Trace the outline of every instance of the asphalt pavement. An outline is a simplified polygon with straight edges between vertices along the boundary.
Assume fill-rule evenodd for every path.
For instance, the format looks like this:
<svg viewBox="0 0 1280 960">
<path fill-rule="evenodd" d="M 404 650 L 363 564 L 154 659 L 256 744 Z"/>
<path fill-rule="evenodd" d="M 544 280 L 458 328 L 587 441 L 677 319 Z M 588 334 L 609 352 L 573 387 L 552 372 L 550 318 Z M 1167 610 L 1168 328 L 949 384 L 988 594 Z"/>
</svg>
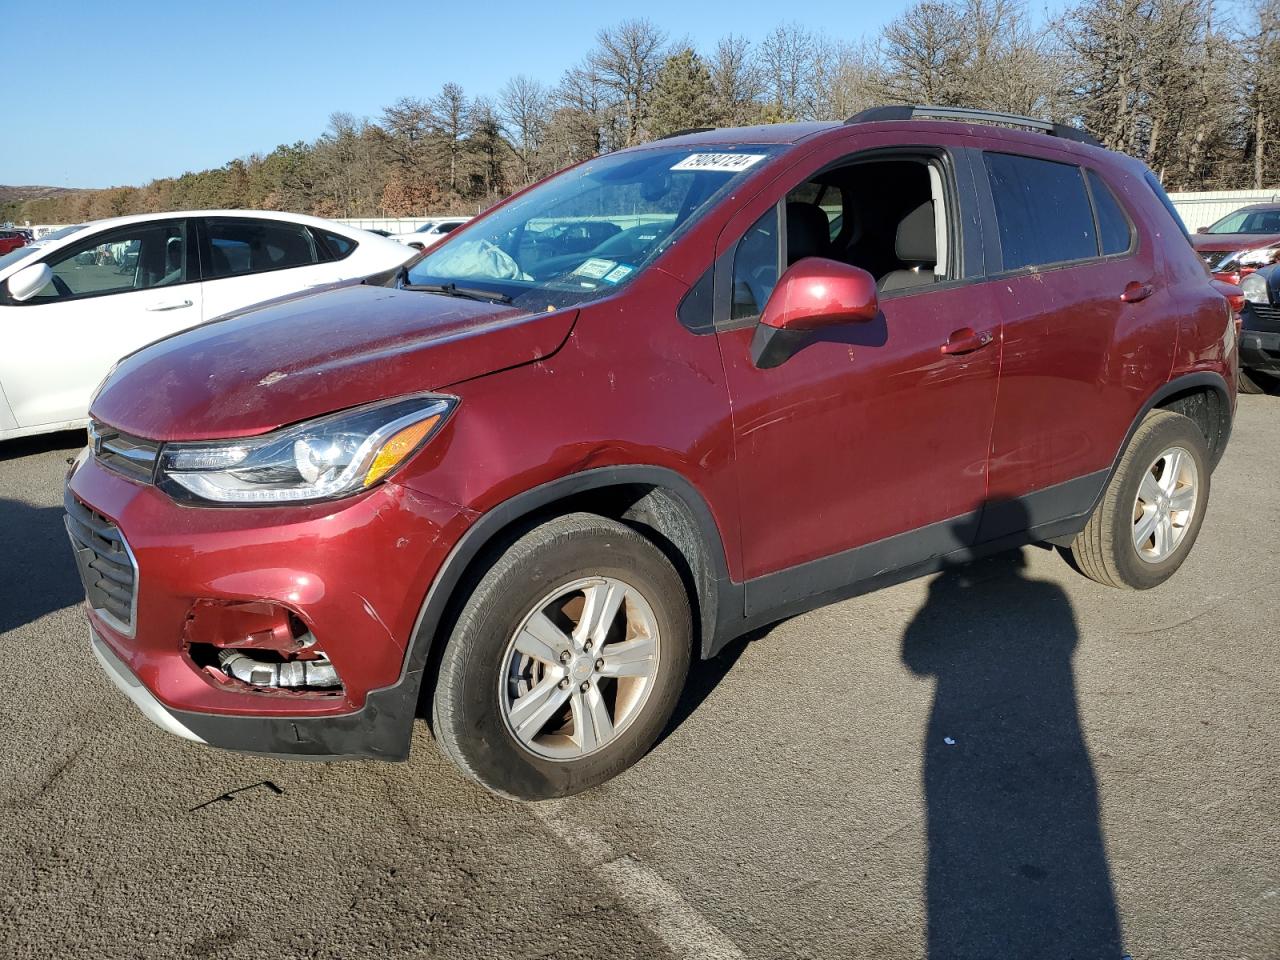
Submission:
<svg viewBox="0 0 1280 960">
<path fill-rule="evenodd" d="M 0 444 L 0 958 L 264 957 L 635 958 L 1151 958 L 1280 958 L 1280 667 L 1276 624 L 1280 622 L 1280 397 L 1242 397 L 1233 443 L 1214 477 L 1210 512 L 1192 556 L 1172 582 L 1144 594 L 1110 590 L 1076 575 L 1056 553 L 1034 547 L 799 616 L 737 643 L 695 671 L 671 731 L 640 764 L 604 787 L 577 798 L 530 806 L 499 800 L 460 779 L 419 724 L 408 764 L 284 762 L 236 755 L 183 742 L 154 728 L 112 687 L 89 653 L 77 579 L 61 523 L 61 477 L 83 434 Z"/>
</svg>

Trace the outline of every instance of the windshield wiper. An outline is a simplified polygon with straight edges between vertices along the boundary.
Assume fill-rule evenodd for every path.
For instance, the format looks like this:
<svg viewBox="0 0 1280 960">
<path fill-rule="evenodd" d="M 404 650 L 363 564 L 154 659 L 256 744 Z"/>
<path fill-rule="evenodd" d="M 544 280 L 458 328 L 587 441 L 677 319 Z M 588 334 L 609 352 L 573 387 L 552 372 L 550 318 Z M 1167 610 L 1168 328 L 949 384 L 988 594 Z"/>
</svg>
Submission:
<svg viewBox="0 0 1280 960">
<path fill-rule="evenodd" d="M 513 298 L 500 292 L 468 287 L 460 287 L 451 282 L 444 284 L 422 284 L 402 283 L 400 288 L 409 291 L 435 293 L 456 297 L 499 303 L 511 303 Z"/>
</svg>

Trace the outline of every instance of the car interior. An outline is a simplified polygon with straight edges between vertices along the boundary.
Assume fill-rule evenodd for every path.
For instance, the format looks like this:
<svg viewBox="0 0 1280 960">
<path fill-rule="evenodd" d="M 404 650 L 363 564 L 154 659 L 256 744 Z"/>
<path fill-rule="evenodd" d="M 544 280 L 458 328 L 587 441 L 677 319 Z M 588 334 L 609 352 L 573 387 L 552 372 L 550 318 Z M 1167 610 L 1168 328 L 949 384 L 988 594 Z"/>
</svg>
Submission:
<svg viewBox="0 0 1280 960">
<path fill-rule="evenodd" d="M 185 227 L 180 223 L 148 224 L 114 235 L 105 241 L 96 237 L 61 254 L 49 262 L 53 273 L 50 284 L 29 301 L 35 303 L 64 298 L 147 289 L 182 282 L 185 278 Z"/>
<path fill-rule="evenodd" d="M 791 192 L 786 201 L 788 266 L 803 257 L 820 256 L 850 264 L 871 272 L 883 294 L 929 285 L 947 277 L 947 237 L 941 171 L 936 164 L 924 159 L 897 158 L 859 162 L 824 172 Z"/>
<path fill-rule="evenodd" d="M 250 220 L 221 220 L 209 219 L 211 273 L 214 278 L 219 278 L 312 264 L 318 261 L 310 235 L 305 228 L 285 223 Z"/>
<path fill-rule="evenodd" d="M 873 276 L 882 295 L 901 294 L 948 278 L 948 238 L 941 168 L 931 160 L 897 157 L 857 162 L 823 172 L 791 191 L 785 201 L 787 267 L 808 256 L 832 259 L 864 269 Z M 732 318 L 742 319 L 759 315 L 779 276 L 775 210 L 770 210 L 745 233 L 735 254 Z"/>
</svg>

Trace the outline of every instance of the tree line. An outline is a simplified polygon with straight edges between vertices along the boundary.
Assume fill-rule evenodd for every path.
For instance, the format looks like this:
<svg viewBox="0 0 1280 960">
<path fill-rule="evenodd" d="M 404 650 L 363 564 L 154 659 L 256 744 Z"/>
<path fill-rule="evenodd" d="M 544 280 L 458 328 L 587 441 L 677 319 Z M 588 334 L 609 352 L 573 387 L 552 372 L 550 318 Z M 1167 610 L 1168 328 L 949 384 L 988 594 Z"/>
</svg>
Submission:
<svg viewBox="0 0 1280 960">
<path fill-rule="evenodd" d="M 511 77 L 494 96 L 474 96 L 448 82 L 433 97 L 404 96 L 374 119 L 334 113 L 323 135 L 229 162 L 221 167 L 144 184 L 0 204 L 0 219 L 52 223 L 188 208 L 259 208 L 341 217 L 472 213 L 570 163 L 689 128 L 810 120 L 841 120 L 871 105 L 904 103 L 976 107 L 1034 116 L 1085 128 L 1105 144 L 1144 160 L 1171 190 L 1260 188 L 1280 180 L 1280 0 L 1252 0 L 1228 22 L 1220 20 L 1212 0 L 1084 0 L 1051 21 L 1035 22 L 1022 0 L 919 0 L 876 36 L 845 40 L 792 23 L 780 24 L 756 44 L 734 34 L 701 51 L 645 19 L 631 19 L 599 31 L 594 46 L 552 86 L 523 75 Z"/>
</svg>

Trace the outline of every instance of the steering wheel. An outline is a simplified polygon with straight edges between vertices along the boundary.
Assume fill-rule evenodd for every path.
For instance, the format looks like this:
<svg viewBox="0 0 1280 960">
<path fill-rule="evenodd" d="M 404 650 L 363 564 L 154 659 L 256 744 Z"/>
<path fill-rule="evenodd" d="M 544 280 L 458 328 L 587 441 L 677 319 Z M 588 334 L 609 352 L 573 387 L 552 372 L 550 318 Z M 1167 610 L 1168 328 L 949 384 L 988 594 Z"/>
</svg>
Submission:
<svg viewBox="0 0 1280 960">
<path fill-rule="evenodd" d="M 51 280 L 52 285 L 59 296 L 72 296 L 73 292 L 63 279 L 55 273 Z"/>
</svg>

